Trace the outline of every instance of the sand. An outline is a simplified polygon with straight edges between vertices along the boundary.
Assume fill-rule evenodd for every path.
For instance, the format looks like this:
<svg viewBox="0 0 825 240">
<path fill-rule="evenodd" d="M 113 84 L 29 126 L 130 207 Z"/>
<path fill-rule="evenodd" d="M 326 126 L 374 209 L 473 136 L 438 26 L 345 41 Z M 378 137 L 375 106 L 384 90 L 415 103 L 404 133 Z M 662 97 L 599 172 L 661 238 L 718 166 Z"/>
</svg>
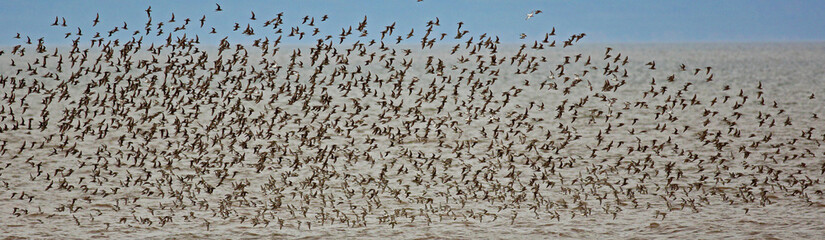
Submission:
<svg viewBox="0 0 825 240">
<path fill-rule="evenodd" d="M 133 54 L 131 72 L 116 64 L 100 64 L 109 74 L 84 73 L 70 83 L 68 67 L 60 74 L 52 64 L 30 76 L 25 63 L 36 61 L 32 56 L 0 56 L 1 76 L 8 79 L 1 85 L 0 136 L 5 152 L 0 151 L 0 235 L 9 238 L 410 238 L 749 238 L 825 238 L 825 200 L 822 195 L 825 88 L 825 45 L 818 43 L 732 44 L 591 44 L 523 51 L 530 56 L 519 66 L 509 64 L 518 46 L 502 46 L 497 55 L 506 61 L 481 72 L 474 56 L 461 63 L 468 50 L 452 55 L 444 47 L 404 54 L 398 45 L 392 71 L 383 67 L 388 60 L 378 60 L 356 72 L 370 56 L 351 56 L 348 62 L 325 67 L 313 83 L 310 50 L 305 46 L 291 76 L 288 67 L 293 49 L 284 46 L 276 57 L 266 57 L 282 68 L 261 64 L 260 50 L 249 47 L 247 64 L 223 64 L 231 70 L 212 75 L 218 53 L 210 47 L 204 68 L 164 76 L 165 66 L 193 68 L 191 55 L 176 55 L 174 65 L 160 58 L 155 72 L 147 74 L 137 63 L 152 58 L 147 52 Z M 427 73 L 427 56 L 444 60 L 444 71 Z M 626 66 L 603 59 L 606 46 L 614 48 L 610 54 L 630 58 Z M 566 66 L 562 76 L 555 66 L 580 53 L 583 58 Z M 614 75 L 602 75 L 606 63 L 621 69 Z M 99 50 L 89 52 L 88 68 L 99 55 Z M 233 48 L 220 55 L 225 62 L 232 59 Z M 521 75 L 531 61 L 536 71 Z M 59 75 L 61 80 L 42 76 L 49 71 Z M 589 55 L 596 70 L 583 65 Z M 403 78 L 397 73 L 413 61 Z M 489 49 L 481 53 L 489 65 Z M 656 61 L 656 70 L 649 69 L 649 61 Z M 336 69 L 343 74 L 329 80 Z M 171 56 L 168 47 L 159 56 Z M 565 113 L 557 118 L 560 104 Z"/>
</svg>

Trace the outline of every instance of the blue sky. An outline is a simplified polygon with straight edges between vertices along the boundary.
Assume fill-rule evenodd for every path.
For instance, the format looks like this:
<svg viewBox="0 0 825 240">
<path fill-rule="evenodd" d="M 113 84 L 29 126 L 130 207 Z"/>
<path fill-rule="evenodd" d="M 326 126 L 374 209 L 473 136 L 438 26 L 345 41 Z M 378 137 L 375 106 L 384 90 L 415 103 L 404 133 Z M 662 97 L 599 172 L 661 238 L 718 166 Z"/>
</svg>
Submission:
<svg viewBox="0 0 825 240">
<path fill-rule="evenodd" d="M 396 35 L 408 33 L 412 27 L 416 29 L 415 39 L 421 39 L 426 21 L 439 17 L 442 26 L 435 31 L 454 34 L 458 21 L 462 21 L 472 37 L 485 33 L 499 37 L 506 42 L 516 42 L 520 33 L 525 33 L 532 39 L 540 39 L 554 27 L 561 36 L 584 32 L 588 42 L 728 42 L 825 41 L 825 1 L 712 1 L 708 0 L 690 1 L 497 1 L 476 0 L 447 1 L 437 0 L 340 1 L 174 1 L 37 1 L 5 0 L 0 2 L 0 45 L 16 45 L 21 41 L 12 37 L 18 32 L 33 39 L 44 37 L 49 44 L 69 43 L 64 37 L 65 32 L 76 32 L 76 27 L 81 27 L 86 38 L 97 32 L 105 35 L 108 30 L 127 22 L 131 32 L 143 28 L 147 18 L 145 8 L 152 6 L 153 23 L 168 21 L 174 11 L 178 23 L 164 26 L 167 33 L 187 17 L 196 22 L 204 15 L 208 16 L 204 30 L 187 27 L 189 36 L 197 34 L 203 39 L 208 40 L 230 35 L 242 39 L 240 34 L 232 33 L 232 27 L 236 21 L 245 27 L 250 22 L 260 37 L 264 36 L 263 22 L 284 11 L 286 27 L 298 25 L 302 16 L 315 16 L 318 24 L 322 15 L 329 15 L 330 20 L 320 25 L 321 34 L 336 36 L 344 26 L 355 25 L 366 15 L 371 36 L 377 36 L 384 26 L 397 22 Z M 55 16 L 65 17 L 69 27 L 52 27 Z M 526 13 L 538 9 L 544 12 L 525 22 Z M 96 13 L 100 13 L 101 24 L 94 28 L 90 27 Z M 215 2 L 220 3 L 225 11 L 215 12 Z M 218 34 L 209 36 L 210 25 L 216 27 Z M 253 10 L 259 20 L 248 20 Z M 301 29 L 311 33 L 310 26 Z M 122 32 L 121 38 L 132 35 Z"/>
</svg>

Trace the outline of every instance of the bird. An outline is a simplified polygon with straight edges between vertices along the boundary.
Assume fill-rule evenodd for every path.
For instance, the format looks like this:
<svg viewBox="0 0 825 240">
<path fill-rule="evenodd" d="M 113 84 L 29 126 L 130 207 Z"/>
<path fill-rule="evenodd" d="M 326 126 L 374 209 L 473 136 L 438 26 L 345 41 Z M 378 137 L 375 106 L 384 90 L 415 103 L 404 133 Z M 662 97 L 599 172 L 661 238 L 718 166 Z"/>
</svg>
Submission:
<svg viewBox="0 0 825 240">
<path fill-rule="evenodd" d="M 542 11 L 540 10 L 535 10 L 527 14 L 525 20 L 528 20 L 536 15 L 540 13 L 542 13 Z"/>
</svg>

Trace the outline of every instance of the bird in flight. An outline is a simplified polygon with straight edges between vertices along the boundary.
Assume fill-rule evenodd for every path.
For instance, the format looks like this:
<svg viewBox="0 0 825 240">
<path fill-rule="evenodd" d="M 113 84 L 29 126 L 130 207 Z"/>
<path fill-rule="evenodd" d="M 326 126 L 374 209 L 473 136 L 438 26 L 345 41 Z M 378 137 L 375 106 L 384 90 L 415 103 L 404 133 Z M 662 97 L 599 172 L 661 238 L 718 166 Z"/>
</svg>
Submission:
<svg viewBox="0 0 825 240">
<path fill-rule="evenodd" d="M 525 20 L 528 20 L 536 15 L 542 12 L 541 10 L 535 10 L 535 11 L 528 13 L 527 16 Z"/>
</svg>

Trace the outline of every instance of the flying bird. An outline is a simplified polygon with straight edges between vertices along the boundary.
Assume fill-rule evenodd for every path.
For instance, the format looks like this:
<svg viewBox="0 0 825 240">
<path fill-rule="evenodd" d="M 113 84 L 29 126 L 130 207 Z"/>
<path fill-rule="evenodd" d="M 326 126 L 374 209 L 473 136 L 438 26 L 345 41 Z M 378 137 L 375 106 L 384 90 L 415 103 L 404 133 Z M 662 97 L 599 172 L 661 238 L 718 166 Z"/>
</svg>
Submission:
<svg viewBox="0 0 825 240">
<path fill-rule="evenodd" d="M 525 20 L 528 20 L 536 15 L 540 13 L 542 13 L 542 11 L 540 10 L 535 10 L 535 11 L 528 13 Z"/>
</svg>

